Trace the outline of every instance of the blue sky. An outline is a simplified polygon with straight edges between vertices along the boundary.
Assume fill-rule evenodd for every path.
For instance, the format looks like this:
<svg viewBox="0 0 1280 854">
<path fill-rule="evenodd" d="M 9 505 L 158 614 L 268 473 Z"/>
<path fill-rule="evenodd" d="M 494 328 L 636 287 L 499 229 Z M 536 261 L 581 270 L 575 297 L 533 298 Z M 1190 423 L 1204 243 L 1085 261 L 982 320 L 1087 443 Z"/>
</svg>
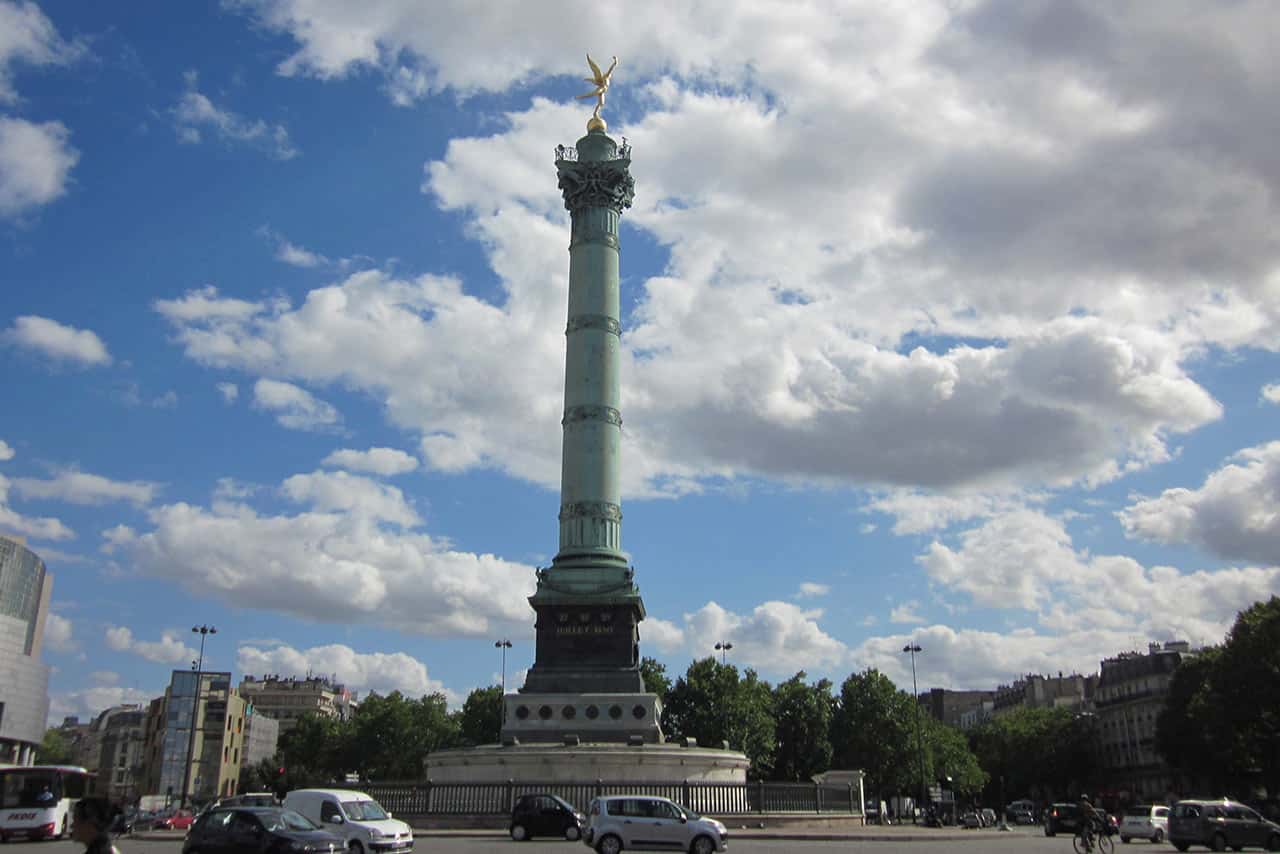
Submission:
<svg viewBox="0 0 1280 854">
<path fill-rule="evenodd" d="M 635 204 L 623 219 L 624 541 L 648 609 L 641 646 L 676 673 L 730 639 L 733 661 L 778 681 L 800 670 L 835 680 L 872 665 L 909 685 L 903 642 L 918 640 L 921 686 L 990 687 L 1028 672 L 1094 671 L 1100 658 L 1156 640 L 1219 641 L 1237 611 L 1280 590 L 1280 333 L 1280 159 L 1274 144 L 1280 82 L 1267 3 L 735 3 L 618 5 L 281 0 L 113 5 L 0 1 L 0 529 L 25 536 L 57 576 L 46 647 L 55 717 L 153 697 L 193 657 L 192 624 L 216 624 L 205 660 L 240 673 L 335 673 L 357 690 L 445 691 L 454 701 L 500 677 L 495 638 L 510 637 L 509 686 L 532 661 L 532 613 L 524 599 L 556 549 L 568 222 L 556 186 L 552 151 L 584 132 L 585 51 L 621 57 L 604 117 L 634 145 Z"/>
</svg>

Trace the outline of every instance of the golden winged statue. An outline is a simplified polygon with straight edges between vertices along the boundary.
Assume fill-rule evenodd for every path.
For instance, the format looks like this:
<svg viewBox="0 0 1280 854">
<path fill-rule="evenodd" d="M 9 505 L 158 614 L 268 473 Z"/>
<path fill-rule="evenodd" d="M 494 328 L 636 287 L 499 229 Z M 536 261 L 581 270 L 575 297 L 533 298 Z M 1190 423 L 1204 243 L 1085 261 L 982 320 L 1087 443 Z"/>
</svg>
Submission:
<svg viewBox="0 0 1280 854">
<path fill-rule="evenodd" d="M 596 98 L 597 100 L 592 116 L 587 125 L 588 131 L 598 129 L 604 131 L 606 127 L 604 120 L 600 118 L 600 112 L 605 102 L 605 97 L 610 85 L 610 79 L 618 61 L 616 56 L 612 56 L 612 62 L 607 71 L 601 72 L 600 68 L 587 53 L 587 61 L 593 73 L 592 77 L 584 78 L 585 81 L 594 85 L 594 90 L 588 93 L 576 96 L 576 99 Z"/>
</svg>

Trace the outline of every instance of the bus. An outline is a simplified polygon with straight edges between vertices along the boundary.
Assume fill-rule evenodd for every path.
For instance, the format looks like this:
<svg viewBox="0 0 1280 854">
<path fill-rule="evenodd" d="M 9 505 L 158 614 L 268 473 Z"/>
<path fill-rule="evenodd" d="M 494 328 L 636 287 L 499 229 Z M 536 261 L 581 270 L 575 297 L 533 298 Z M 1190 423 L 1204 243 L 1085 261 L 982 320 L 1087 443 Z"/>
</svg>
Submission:
<svg viewBox="0 0 1280 854">
<path fill-rule="evenodd" d="M 37 839 L 59 839 L 68 837 L 72 822 L 72 806 L 81 798 L 91 793 L 95 775 L 82 767 L 58 765 L 8 767 L 0 768 L 0 842 L 7 842 L 16 838 Z"/>
</svg>

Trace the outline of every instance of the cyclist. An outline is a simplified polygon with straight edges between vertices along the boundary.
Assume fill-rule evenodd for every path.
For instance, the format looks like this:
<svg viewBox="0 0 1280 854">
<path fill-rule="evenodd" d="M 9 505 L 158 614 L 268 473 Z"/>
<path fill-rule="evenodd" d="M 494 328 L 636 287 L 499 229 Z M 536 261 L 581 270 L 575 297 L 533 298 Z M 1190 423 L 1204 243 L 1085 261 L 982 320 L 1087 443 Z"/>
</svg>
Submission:
<svg viewBox="0 0 1280 854">
<path fill-rule="evenodd" d="M 1103 825 L 1102 813 L 1093 807 L 1088 795 L 1082 793 L 1079 798 L 1080 826 L 1080 832 L 1084 838 L 1085 850 L 1089 851 L 1093 850 L 1095 825 L 1100 829 Z"/>
</svg>

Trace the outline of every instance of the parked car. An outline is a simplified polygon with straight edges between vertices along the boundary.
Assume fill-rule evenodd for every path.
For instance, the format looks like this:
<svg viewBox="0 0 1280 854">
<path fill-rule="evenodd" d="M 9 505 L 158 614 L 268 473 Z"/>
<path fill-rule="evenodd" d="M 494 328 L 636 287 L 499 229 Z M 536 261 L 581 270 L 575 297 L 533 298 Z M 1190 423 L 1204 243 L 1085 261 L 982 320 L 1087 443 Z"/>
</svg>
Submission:
<svg viewBox="0 0 1280 854">
<path fill-rule="evenodd" d="M 151 824 L 152 829 L 161 830 L 188 830 L 192 825 L 195 818 L 194 813 L 187 809 L 180 809 L 156 819 Z"/>
<path fill-rule="evenodd" d="M 519 796 L 513 806 L 509 829 L 512 839 L 519 841 L 532 840 L 535 836 L 548 837 L 562 837 L 571 841 L 579 840 L 586 817 L 565 800 L 553 794 L 537 793 Z"/>
<path fill-rule="evenodd" d="M 714 819 L 701 817 L 665 798 L 644 796 L 611 796 L 597 798 L 592 801 L 589 809 L 587 825 L 582 837 L 585 844 L 602 854 L 617 854 L 624 849 L 689 851 L 693 854 L 708 854 L 725 851 L 728 838 L 726 825 Z"/>
<path fill-rule="evenodd" d="M 1024 807 L 1012 807 L 1006 810 L 1006 819 L 1008 823 L 1018 825 L 1031 825 L 1036 823 L 1034 813 L 1030 808 Z"/>
<path fill-rule="evenodd" d="M 1128 843 L 1135 838 L 1143 838 L 1155 843 L 1161 842 L 1168 833 L 1168 823 L 1169 807 L 1160 805 L 1139 805 L 1127 809 L 1119 825 L 1119 835 L 1123 843 Z"/>
<path fill-rule="evenodd" d="M 414 842 L 411 829 L 405 822 L 393 819 L 370 795 L 358 791 L 342 789 L 303 789 L 287 793 L 283 807 L 298 812 L 308 819 L 344 839 L 353 854 L 365 854 L 369 852 L 400 852 L 412 849 Z"/>
<path fill-rule="evenodd" d="M 239 808 L 219 808 L 203 813 L 191 828 L 183 845 L 183 854 L 193 854 L 200 851 L 229 851 L 290 852 L 294 854 L 337 854 L 346 851 L 346 840 L 320 827 L 297 812 L 277 807 L 243 807 Z"/>
<path fill-rule="evenodd" d="M 1239 851 L 1244 847 L 1262 847 L 1274 851 L 1280 850 L 1280 825 L 1266 819 L 1246 805 L 1227 799 L 1217 801 L 1195 800 L 1182 800 L 1174 805 L 1168 817 L 1168 840 L 1180 851 L 1186 851 L 1190 845 L 1204 845 L 1215 851 L 1222 851 L 1229 847 Z"/>
<path fill-rule="evenodd" d="M 980 828 L 982 825 L 981 818 L 978 812 L 970 810 L 961 814 L 959 821 L 959 825 L 965 828 Z"/>
</svg>

